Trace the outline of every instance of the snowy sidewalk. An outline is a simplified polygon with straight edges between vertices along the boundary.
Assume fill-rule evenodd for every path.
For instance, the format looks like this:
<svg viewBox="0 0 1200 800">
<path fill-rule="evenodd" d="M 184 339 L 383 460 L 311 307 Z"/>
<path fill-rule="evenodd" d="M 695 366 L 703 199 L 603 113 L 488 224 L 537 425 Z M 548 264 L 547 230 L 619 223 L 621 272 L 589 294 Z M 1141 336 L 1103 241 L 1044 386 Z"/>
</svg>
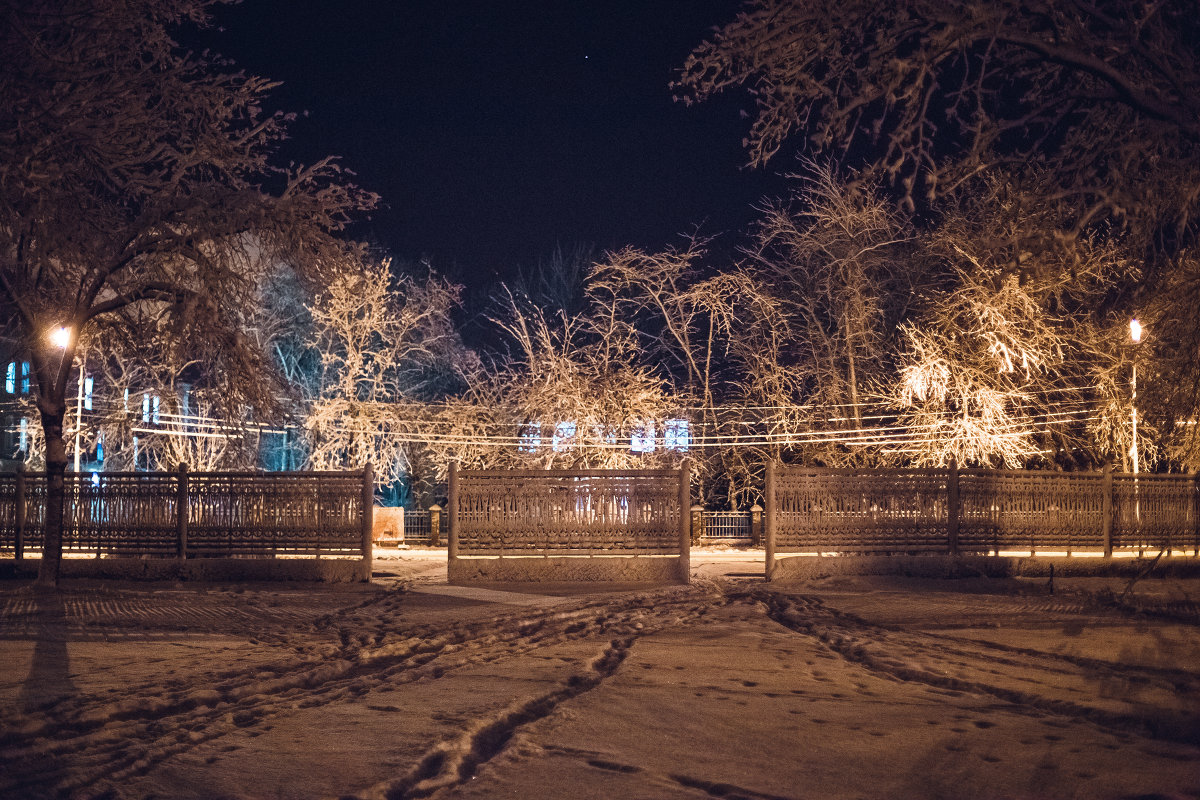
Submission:
<svg viewBox="0 0 1200 800">
<path fill-rule="evenodd" d="M 1116 613 L 1063 582 L 1054 596 L 1032 582 L 844 578 L 773 588 L 753 579 L 701 580 L 691 587 L 553 594 L 548 590 L 447 587 L 430 577 L 437 564 L 395 563 L 393 572 L 419 576 L 376 586 L 71 587 L 51 598 L 0 584 L 0 797 L 342 798 L 478 797 L 837 798 L 1190 796 L 1200 787 L 1200 640 L 1195 619 Z M 1196 596 L 1196 585 L 1153 584 L 1165 610 L 1188 609 L 1171 598 Z"/>
</svg>

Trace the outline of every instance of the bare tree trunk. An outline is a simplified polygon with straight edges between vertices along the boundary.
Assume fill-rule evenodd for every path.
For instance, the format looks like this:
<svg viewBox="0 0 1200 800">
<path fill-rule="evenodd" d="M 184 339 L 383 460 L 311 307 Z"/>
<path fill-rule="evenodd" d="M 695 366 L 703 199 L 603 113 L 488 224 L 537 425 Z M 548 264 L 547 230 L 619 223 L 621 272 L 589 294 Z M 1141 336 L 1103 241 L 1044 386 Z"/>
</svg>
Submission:
<svg viewBox="0 0 1200 800">
<path fill-rule="evenodd" d="M 67 464 L 66 446 L 63 436 L 64 407 L 60 403 L 51 411 L 41 410 L 41 418 L 45 440 L 47 485 L 45 501 L 44 532 L 43 549 L 36 586 L 54 589 L 58 584 L 60 569 L 64 516 L 65 482 L 64 476 Z"/>
</svg>

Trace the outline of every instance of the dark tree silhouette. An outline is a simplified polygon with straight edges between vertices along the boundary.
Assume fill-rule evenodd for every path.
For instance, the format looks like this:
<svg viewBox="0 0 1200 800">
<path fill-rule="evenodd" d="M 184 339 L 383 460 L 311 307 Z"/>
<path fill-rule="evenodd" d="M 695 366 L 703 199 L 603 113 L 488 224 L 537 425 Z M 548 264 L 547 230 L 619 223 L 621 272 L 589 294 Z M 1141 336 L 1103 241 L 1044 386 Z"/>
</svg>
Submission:
<svg viewBox="0 0 1200 800">
<path fill-rule="evenodd" d="M 66 454 L 63 438 L 64 398 L 77 341 L 98 322 L 133 328 L 131 336 L 150 326 L 167 346 L 203 352 L 209 371 L 242 393 L 269 387 L 267 362 L 241 330 L 258 284 L 274 265 L 286 261 L 310 286 L 357 262 L 359 253 L 333 236 L 353 213 L 370 208 L 376 199 L 347 182 L 335 160 L 326 159 L 309 166 L 273 167 L 270 158 L 291 117 L 262 111 L 264 97 L 274 84 L 230 69 L 223 61 L 183 51 L 171 35 L 181 24 L 204 25 L 213 0 L 69 0 L 53 4 L 29 0 L 0 1 L 0 46 L 5 62 L 0 75 L 0 296 L 17 311 L 12 330 L 29 351 L 36 382 L 37 405 L 45 435 L 49 492 L 40 583 L 56 585 L 60 560 Z M 46 333 L 61 325 L 73 333 L 65 349 L 50 346 Z"/>
</svg>

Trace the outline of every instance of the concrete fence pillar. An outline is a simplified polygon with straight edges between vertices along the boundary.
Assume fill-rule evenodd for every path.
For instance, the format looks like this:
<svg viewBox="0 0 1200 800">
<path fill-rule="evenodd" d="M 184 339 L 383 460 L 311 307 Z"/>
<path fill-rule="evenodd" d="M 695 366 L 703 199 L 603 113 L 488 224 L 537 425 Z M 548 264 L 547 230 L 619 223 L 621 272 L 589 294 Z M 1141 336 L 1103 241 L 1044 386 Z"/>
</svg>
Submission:
<svg viewBox="0 0 1200 800">
<path fill-rule="evenodd" d="M 691 479 L 691 461 L 685 458 L 680 467 L 679 476 L 678 498 L 679 508 L 679 535 L 678 539 L 679 549 L 679 581 L 685 584 L 690 583 L 690 550 L 692 539 L 692 517 L 690 509 L 692 505 L 690 489 Z"/>
<path fill-rule="evenodd" d="M 186 560 L 188 545 L 189 489 L 189 469 L 186 463 L 178 464 L 177 481 L 176 508 L 176 521 L 177 555 L 180 560 Z"/>
<path fill-rule="evenodd" d="M 777 514 L 778 515 L 776 495 L 776 463 L 772 460 L 767 463 L 764 494 L 765 512 L 764 526 L 765 540 L 765 579 L 769 581 L 773 578 L 776 566 L 775 557 Z"/>
<path fill-rule="evenodd" d="M 371 582 L 373 562 L 373 538 L 375 485 L 373 465 L 369 463 L 363 467 L 361 495 L 362 512 L 361 529 L 362 566 L 361 579 L 365 582 Z"/>
<path fill-rule="evenodd" d="M 691 537 L 690 541 L 692 546 L 699 546 L 706 532 L 702 506 L 695 504 L 690 507 L 691 521 Z"/>
<path fill-rule="evenodd" d="M 948 551 L 950 555 L 957 555 L 959 550 L 958 542 L 959 536 L 960 512 L 959 479 L 957 462 L 955 458 L 951 458 L 948 465 L 947 478 L 947 539 Z"/>
<path fill-rule="evenodd" d="M 24 544 L 26 529 L 27 499 L 27 484 L 25 463 L 21 462 L 17 467 L 15 493 L 15 558 L 19 561 L 24 559 Z"/>
<path fill-rule="evenodd" d="M 1102 494 L 1101 533 L 1103 549 L 1105 558 L 1111 558 L 1113 554 L 1113 543 L 1112 536 L 1114 507 L 1113 496 L 1113 468 L 1111 462 L 1107 462 L 1104 467 L 1102 481 Z"/>
<path fill-rule="evenodd" d="M 1193 555 L 1200 558 L 1200 472 L 1192 472 L 1194 490 L 1192 507 L 1194 531 L 1193 550 Z"/>
<path fill-rule="evenodd" d="M 439 546 L 441 542 L 441 529 L 443 513 L 442 506 L 435 504 L 429 508 L 429 522 L 430 526 L 429 543 L 431 547 Z"/>
<path fill-rule="evenodd" d="M 460 521 L 459 497 L 460 487 L 459 465 L 452 462 L 449 473 L 447 502 L 448 526 L 447 548 L 448 552 L 448 569 L 452 569 L 456 564 L 458 557 L 460 531 L 459 527 Z"/>
<path fill-rule="evenodd" d="M 758 547 L 762 545 L 763 539 L 763 514 L 764 510 L 762 506 L 757 503 L 750 508 L 750 539 L 752 547 Z"/>
</svg>

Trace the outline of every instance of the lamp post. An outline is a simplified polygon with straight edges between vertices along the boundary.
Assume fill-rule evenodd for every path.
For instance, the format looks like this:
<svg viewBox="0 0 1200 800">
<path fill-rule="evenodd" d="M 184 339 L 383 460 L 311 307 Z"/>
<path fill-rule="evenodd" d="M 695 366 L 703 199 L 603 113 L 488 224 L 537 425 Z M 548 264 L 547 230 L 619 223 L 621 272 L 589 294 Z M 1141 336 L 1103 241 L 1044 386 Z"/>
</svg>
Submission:
<svg viewBox="0 0 1200 800">
<path fill-rule="evenodd" d="M 85 366 L 83 359 L 80 359 L 77 397 L 74 466 L 74 472 L 79 473 L 81 466 L 81 425 L 82 409 L 84 396 Z M 51 340 L 54 345 L 64 350 L 64 354 L 71 341 L 72 335 L 71 327 L 61 326 L 52 331 L 50 335 Z"/>
<path fill-rule="evenodd" d="M 1137 387 L 1136 356 L 1133 360 L 1131 382 L 1131 407 L 1132 441 L 1130 451 L 1132 470 L 1135 475 L 1139 472 L 1139 462 L 1137 428 L 1137 411 L 1136 407 Z M 1139 344 L 1143 330 L 1139 321 L 1134 317 L 1129 323 L 1130 337 L 1134 345 Z"/>
<path fill-rule="evenodd" d="M 1130 450 L 1131 461 L 1134 478 L 1134 518 L 1135 527 L 1140 535 L 1140 495 L 1138 483 L 1139 462 L 1138 449 L 1136 400 L 1137 394 L 1137 363 L 1135 354 L 1132 365 L 1131 378 L 1131 406 L 1132 444 Z M 1140 343 L 1143 330 L 1137 318 L 1132 318 L 1129 323 L 1130 337 L 1134 345 Z"/>
</svg>

